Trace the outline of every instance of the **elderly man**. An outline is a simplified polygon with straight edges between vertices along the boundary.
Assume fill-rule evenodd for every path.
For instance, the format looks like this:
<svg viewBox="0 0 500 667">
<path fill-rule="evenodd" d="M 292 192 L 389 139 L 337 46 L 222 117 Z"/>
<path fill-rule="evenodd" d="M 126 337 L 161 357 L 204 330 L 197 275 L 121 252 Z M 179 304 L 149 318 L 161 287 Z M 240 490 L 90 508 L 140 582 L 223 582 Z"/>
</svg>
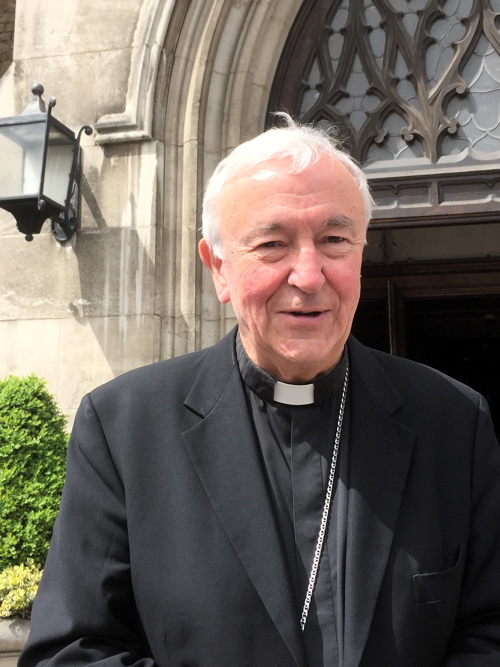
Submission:
<svg viewBox="0 0 500 667">
<path fill-rule="evenodd" d="M 363 172 L 319 130 L 299 127 L 290 121 L 287 128 L 273 129 L 239 147 L 219 165 L 206 190 L 201 258 L 212 274 L 219 301 L 233 303 L 239 327 L 213 348 L 131 372 L 92 392 L 82 402 L 70 444 L 66 486 L 41 587 L 34 609 L 31 635 L 19 667 L 89 665 L 151 667 L 491 667 L 500 665 L 500 455 L 484 400 L 472 390 L 428 368 L 363 347 L 348 335 L 359 297 L 361 261 L 371 201 Z"/>
</svg>

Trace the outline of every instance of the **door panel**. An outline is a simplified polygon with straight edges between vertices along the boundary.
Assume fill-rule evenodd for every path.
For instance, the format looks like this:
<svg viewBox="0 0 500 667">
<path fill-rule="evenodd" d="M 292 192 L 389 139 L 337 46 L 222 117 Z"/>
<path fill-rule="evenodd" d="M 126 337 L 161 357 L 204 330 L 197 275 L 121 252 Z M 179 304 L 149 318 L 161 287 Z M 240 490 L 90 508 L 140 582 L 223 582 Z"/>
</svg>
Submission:
<svg viewBox="0 0 500 667">
<path fill-rule="evenodd" d="M 429 266 L 407 267 L 364 267 L 362 297 L 353 325 L 353 334 L 362 342 L 370 346 L 418 361 L 433 367 L 470 386 L 483 394 L 490 404 L 496 429 L 500 432 L 500 267 L 494 271 L 490 262 L 481 271 L 478 265 L 461 266 L 462 273 L 451 265 Z"/>
</svg>

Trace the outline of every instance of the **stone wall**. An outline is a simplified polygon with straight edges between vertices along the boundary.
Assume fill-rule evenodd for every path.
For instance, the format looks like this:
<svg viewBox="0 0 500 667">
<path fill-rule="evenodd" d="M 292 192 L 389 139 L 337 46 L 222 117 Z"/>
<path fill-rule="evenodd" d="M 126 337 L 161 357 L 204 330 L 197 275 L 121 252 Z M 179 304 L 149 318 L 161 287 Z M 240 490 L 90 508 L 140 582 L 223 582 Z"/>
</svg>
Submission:
<svg viewBox="0 0 500 667">
<path fill-rule="evenodd" d="M 92 137 L 82 136 L 81 229 L 64 247 L 51 237 L 48 222 L 30 244 L 17 230 L 12 216 L 0 209 L 0 375 L 36 373 L 45 379 L 62 409 L 71 419 L 86 391 L 130 369 L 215 343 L 234 323 L 233 312 L 218 303 L 208 275 L 197 258 L 202 191 L 218 160 L 236 145 L 263 130 L 268 98 L 278 59 L 301 0 L 190 0 L 72 0 L 17 0 L 13 67 L 0 79 L 0 116 L 16 115 L 26 108 L 33 82 L 44 84 L 44 99 L 58 98 L 52 114 L 75 131 L 85 123 L 95 128 Z"/>
<path fill-rule="evenodd" d="M 0 78 L 4 74 L 12 62 L 13 56 L 14 30 L 15 16 L 16 0 L 0 0 Z"/>
<path fill-rule="evenodd" d="M 29 632 L 30 622 L 26 620 L 16 619 L 8 619 L 0 618 L 0 667 L 16 667 L 19 654 L 27 639 Z"/>
<path fill-rule="evenodd" d="M 146 136 L 143 141 L 106 146 L 97 145 L 95 132 L 82 138 L 83 163 L 80 230 L 67 245 L 59 245 L 51 235 L 49 221 L 30 244 L 18 232 L 12 215 L 0 210 L 0 377 L 35 373 L 44 378 L 60 406 L 71 420 L 85 392 L 127 370 L 158 360 L 157 321 L 154 308 L 156 273 L 156 232 L 163 163 L 162 143 Z M 94 126 L 106 113 L 123 111 L 132 52 L 146 48 L 139 38 L 134 42 L 143 0 L 121 0 L 115 3 L 89 0 L 62 3 L 57 0 L 17 0 L 14 63 L 0 81 L 0 116 L 18 114 L 26 108 L 34 81 L 45 85 L 44 102 L 53 96 L 58 100 L 52 115 L 76 132 L 84 124 Z"/>
</svg>

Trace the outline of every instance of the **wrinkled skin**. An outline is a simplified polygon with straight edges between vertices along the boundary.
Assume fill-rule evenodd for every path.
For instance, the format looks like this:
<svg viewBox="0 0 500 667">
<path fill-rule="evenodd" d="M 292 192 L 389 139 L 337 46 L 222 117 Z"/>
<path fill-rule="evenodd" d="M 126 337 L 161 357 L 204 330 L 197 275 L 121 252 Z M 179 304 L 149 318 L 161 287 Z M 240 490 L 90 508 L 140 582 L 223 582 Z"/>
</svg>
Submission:
<svg viewBox="0 0 500 667">
<path fill-rule="evenodd" d="M 275 378 L 287 382 L 307 382 L 329 371 L 341 358 L 359 299 L 361 263 L 366 234 L 364 205 L 357 183 L 343 164 L 325 156 L 299 173 L 287 173 L 288 163 L 285 158 L 265 162 L 229 181 L 223 189 L 218 204 L 223 259 L 215 256 L 205 240 L 200 241 L 200 257 L 212 274 L 218 298 L 223 303 L 231 302 L 238 320 L 242 342 L 251 359 Z"/>
</svg>

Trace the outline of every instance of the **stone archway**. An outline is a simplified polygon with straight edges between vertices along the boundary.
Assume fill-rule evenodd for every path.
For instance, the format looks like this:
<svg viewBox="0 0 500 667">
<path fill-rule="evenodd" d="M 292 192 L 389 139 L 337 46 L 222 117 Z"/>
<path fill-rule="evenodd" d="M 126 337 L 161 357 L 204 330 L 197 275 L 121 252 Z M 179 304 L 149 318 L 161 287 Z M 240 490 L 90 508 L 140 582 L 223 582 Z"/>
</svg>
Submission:
<svg viewBox="0 0 500 667">
<path fill-rule="evenodd" d="M 165 157 L 163 226 L 158 244 L 159 285 L 156 306 L 163 319 L 161 356 L 166 359 L 216 342 L 235 323 L 231 310 L 220 306 L 213 291 L 210 277 L 203 271 L 197 258 L 202 193 L 205 182 L 220 158 L 242 141 L 262 131 L 271 86 L 282 48 L 302 0 L 294 0 L 284 3 L 279 0 L 193 0 L 188 4 L 177 1 L 168 27 L 157 80 L 153 130 L 162 133 L 159 121 L 163 121 Z"/>
<path fill-rule="evenodd" d="M 131 52 L 130 71 L 123 111 L 102 116 L 95 125 L 98 135 L 96 140 L 100 145 L 155 140 L 164 146 L 164 174 L 158 180 L 157 204 L 156 275 L 155 313 L 161 321 L 161 333 L 156 344 L 156 358 L 170 358 L 214 343 L 234 324 L 231 308 L 221 307 L 214 294 L 210 277 L 203 272 L 197 256 L 201 201 L 204 184 L 220 158 L 241 142 L 263 130 L 271 86 L 283 47 L 302 0 L 237 0 L 144 0 L 140 9 Z"/>
</svg>

